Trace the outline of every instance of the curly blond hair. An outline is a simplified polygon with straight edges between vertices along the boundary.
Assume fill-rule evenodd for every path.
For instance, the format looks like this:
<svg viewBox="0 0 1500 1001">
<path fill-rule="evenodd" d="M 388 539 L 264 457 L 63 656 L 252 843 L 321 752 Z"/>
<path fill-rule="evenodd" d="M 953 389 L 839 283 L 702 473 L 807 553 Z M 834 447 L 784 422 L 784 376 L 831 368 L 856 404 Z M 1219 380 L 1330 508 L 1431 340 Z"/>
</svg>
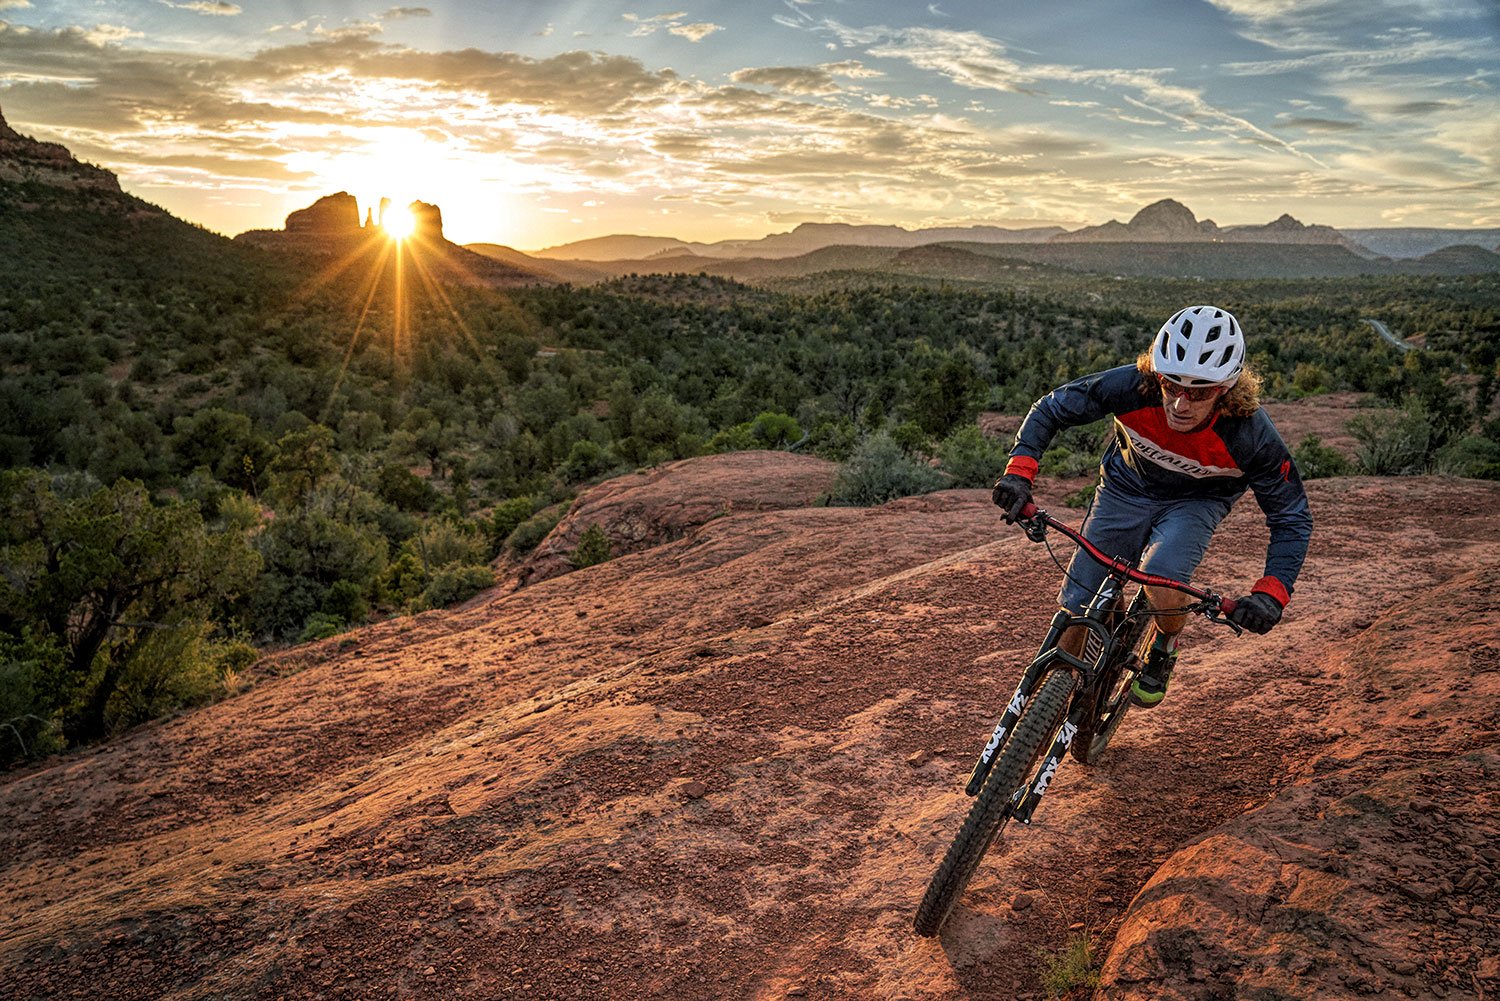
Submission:
<svg viewBox="0 0 1500 1001">
<path fill-rule="evenodd" d="M 1260 378 L 1247 362 L 1241 371 L 1236 383 L 1217 400 L 1216 411 L 1232 417 L 1250 417 L 1261 407 L 1260 394 L 1262 383 Z M 1140 389 L 1142 395 L 1159 401 L 1161 396 L 1151 352 L 1141 352 L 1136 361 L 1136 367 L 1142 378 Z"/>
</svg>

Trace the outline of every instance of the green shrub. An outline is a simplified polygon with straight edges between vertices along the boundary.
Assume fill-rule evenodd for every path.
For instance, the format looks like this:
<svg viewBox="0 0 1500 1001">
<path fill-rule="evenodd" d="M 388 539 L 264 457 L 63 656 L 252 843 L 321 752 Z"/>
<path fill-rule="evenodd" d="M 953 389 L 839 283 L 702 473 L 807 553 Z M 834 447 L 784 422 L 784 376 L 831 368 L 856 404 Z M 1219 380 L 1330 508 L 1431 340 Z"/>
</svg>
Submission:
<svg viewBox="0 0 1500 1001">
<path fill-rule="evenodd" d="M 1299 472 L 1303 480 L 1352 475 L 1355 471 L 1355 465 L 1338 450 L 1322 445 L 1320 436 L 1308 434 L 1292 454 Z"/>
<path fill-rule="evenodd" d="M 945 485 L 943 475 L 933 468 L 906 455 L 889 434 L 880 432 L 868 437 L 838 472 L 830 497 L 831 503 L 852 506 L 875 506 L 900 497 L 931 492 Z"/>
<path fill-rule="evenodd" d="M 607 561 L 611 557 L 612 545 L 606 531 L 597 523 L 591 523 L 581 535 L 577 546 L 569 558 L 572 565 L 580 569 Z"/>
<path fill-rule="evenodd" d="M 339 580 L 332 585 L 324 599 L 321 611 L 351 625 L 356 625 L 363 621 L 368 613 L 368 606 L 360 586 L 351 581 Z"/>
<path fill-rule="evenodd" d="M 1414 475 L 1425 471 L 1432 432 L 1424 411 L 1418 406 L 1410 406 L 1390 417 L 1361 414 L 1347 422 L 1346 428 L 1357 441 L 1356 459 L 1362 472 L 1371 475 Z"/>
<path fill-rule="evenodd" d="M 1500 464 L 1500 444 L 1486 437 L 1468 436 L 1452 442 L 1437 451 L 1433 458 L 1433 471 L 1449 475 L 1485 479 L 1495 479 L 1493 468 Z"/>
<path fill-rule="evenodd" d="M 517 527 L 531 517 L 534 512 L 532 501 L 527 497 L 519 497 L 507 500 L 497 505 L 492 513 L 488 532 L 492 554 L 497 554 L 503 547 L 506 540 Z"/>
<path fill-rule="evenodd" d="M 766 449 L 779 449 L 798 442 L 803 436 L 802 430 L 796 419 L 784 413 L 764 411 L 749 423 L 748 429 L 751 439 L 756 442 L 756 447 Z"/>
<path fill-rule="evenodd" d="M 381 468 L 377 480 L 376 494 L 382 499 L 403 511 L 410 512 L 429 510 L 437 499 L 437 492 L 427 481 L 413 473 L 404 465 L 390 464 Z"/>
<path fill-rule="evenodd" d="M 843 462 L 853 455 L 859 440 L 859 433 L 852 421 L 846 418 L 837 422 L 825 421 L 817 425 L 809 436 L 809 448 L 817 457 L 836 462 Z"/>
<path fill-rule="evenodd" d="M 343 619 L 320 611 L 311 613 L 305 621 L 303 629 L 298 640 L 300 644 L 333 636 L 342 631 L 346 625 Z"/>
<path fill-rule="evenodd" d="M 416 535 L 404 544 L 404 551 L 412 553 L 431 570 L 457 563 L 478 564 L 487 560 L 486 542 L 470 522 L 444 519 L 429 522 L 422 526 Z"/>
<path fill-rule="evenodd" d="M 487 566 L 465 565 L 451 565 L 435 573 L 431 583 L 422 595 L 422 604 L 430 608 L 438 608 L 464 600 L 493 585 L 495 577 L 493 570 Z"/>
<path fill-rule="evenodd" d="M 927 433 L 920 425 L 913 421 L 908 421 L 899 425 L 890 433 L 892 438 L 904 454 L 911 457 L 927 456 L 932 451 L 931 439 Z"/>
<path fill-rule="evenodd" d="M 63 650 L 54 636 L 45 633 L 38 639 L 28 627 L 19 637 L 0 633 L 0 768 L 14 761 L 43 756 L 61 750 L 66 744 L 55 699 L 48 698 L 49 683 L 60 674 L 65 659 Z"/>
<path fill-rule="evenodd" d="M 1050 955 L 1046 950 L 1039 950 L 1038 954 L 1043 963 L 1042 983 L 1052 998 L 1062 998 L 1078 988 L 1097 988 L 1100 984 L 1100 972 L 1097 966 L 1092 944 L 1086 931 L 1071 938 L 1062 952 Z"/>
<path fill-rule="evenodd" d="M 941 469 L 953 478 L 952 485 L 958 487 L 990 487 L 1000 477 L 1008 460 L 1008 452 L 1001 443 L 984 435 L 976 425 L 968 425 L 955 430 L 939 445 L 938 452 Z"/>
<path fill-rule="evenodd" d="M 376 582 L 376 591 L 382 601 L 394 607 L 404 608 L 420 596 L 429 584 L 428 576 L 417 558 L 409 553 L 402 553 L 398 558 L 390 562 L 379 575 Z"/>
<path fill-rule="evenodd" d="M 507 546 L 518 555 L 529 552 L 547 536 L 561 519 L 565 511 L 564 507 L 559 505 L 536 514 L 520 524 L 510 535 L 507 540 Z"/>
</svg>

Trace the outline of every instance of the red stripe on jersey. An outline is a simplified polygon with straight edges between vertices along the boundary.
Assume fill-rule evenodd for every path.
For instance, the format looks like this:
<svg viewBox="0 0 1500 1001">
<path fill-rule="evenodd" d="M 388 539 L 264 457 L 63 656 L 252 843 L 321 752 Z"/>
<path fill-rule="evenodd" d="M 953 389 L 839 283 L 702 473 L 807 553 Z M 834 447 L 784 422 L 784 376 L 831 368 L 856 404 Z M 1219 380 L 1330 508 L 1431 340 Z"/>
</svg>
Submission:
<svg viewBox="0 0 1500 1001">
<path fill-rule="evenodd" d="M 1212 432 L 1213 421 L 1204 429 L 1189 433 L 1178 432 L 1168 427 L 1164 408 L 1158 404 L 1117 416 L 1118 420 L 1137 435 L 1167 451 L 1190 459 L 1202 465 L 1231 470 L 1239 468 L 1220 437 Z"/>
</svg>

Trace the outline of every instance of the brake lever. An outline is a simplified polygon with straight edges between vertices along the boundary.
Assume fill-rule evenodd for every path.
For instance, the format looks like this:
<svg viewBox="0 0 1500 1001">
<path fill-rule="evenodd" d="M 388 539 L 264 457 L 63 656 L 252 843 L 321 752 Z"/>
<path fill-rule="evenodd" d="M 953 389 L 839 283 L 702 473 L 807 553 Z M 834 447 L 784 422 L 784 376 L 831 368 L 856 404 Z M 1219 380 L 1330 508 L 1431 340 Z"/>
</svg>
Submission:
<svg viewBox="0 0 1500 1001">
<path fill-rule="evenodd" d="M 1218 600 L 1214 599 L 1209 608 L 1204 611 L 1205 617 L 1211 622 L 1227 626 L 1233 630 L 1237 636 L 1242 635 L 1244 631 L 1243 627 L 1235 623 L 1220 613 Z"/>
</svg>

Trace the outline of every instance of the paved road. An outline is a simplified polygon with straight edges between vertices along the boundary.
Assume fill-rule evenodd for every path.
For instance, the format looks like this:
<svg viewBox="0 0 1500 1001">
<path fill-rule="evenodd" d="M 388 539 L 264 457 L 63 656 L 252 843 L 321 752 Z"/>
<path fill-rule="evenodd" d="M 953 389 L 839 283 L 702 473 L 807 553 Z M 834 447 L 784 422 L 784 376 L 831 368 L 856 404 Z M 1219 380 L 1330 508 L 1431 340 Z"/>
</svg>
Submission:
<svg viewBox="0 0 1500 1001">
<path fill-rule="evenodd" d="M 1380 321 L 1372 319 L 1366 319 L 1363 321 L 1369 324 L 1386 340 L 1403 351 L 1410 351 L 1414 346 L 1397 337 Z"/>
</svg>

